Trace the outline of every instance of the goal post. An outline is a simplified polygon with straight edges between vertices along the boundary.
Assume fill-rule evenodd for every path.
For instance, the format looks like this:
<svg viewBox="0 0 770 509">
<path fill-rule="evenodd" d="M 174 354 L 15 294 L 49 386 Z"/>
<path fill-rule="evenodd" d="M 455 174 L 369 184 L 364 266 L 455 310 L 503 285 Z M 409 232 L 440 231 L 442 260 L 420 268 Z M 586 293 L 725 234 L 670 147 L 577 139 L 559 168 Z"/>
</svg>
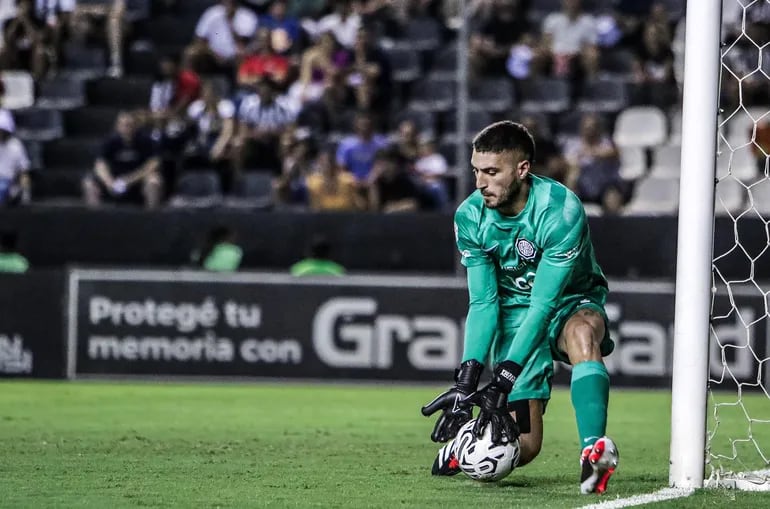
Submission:
<svg viewBox="0 0 770 509">
<path fill-rule="evenodd" d="M 672 384 L 672 404 L 669 483 L 673 488 L 699 488 L 703 486 L 705 469 L 707 392 L 710 325 L 711 288 L 717 137 L 720 62 L 721 0 L 688 0 L 686 13 L 682 119 L 681 173 L 678 224 L 677 263 Z"/>
<path fill-rule="evenodd" d="M 687 0 L 682 118 L 680 193 L 674 333 L 670 459 L 669 484 L 675 488 L 718 487 L 770 491 L 770 0 Z"/>
</svg>

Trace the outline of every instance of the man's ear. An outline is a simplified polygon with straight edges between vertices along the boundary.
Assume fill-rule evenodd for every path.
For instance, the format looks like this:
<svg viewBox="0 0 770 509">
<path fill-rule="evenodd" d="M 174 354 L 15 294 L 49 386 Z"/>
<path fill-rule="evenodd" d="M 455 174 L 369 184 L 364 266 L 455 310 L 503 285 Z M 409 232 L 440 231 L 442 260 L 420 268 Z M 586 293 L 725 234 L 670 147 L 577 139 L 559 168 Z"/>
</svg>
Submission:
<svg viewBox="0 0 770 509">
<path fill-rule="evenodd" d="M 516 175 L 518 179 L 523 180 L 529 174 L 531 167 L 530 160 L 524 160 L 519 162 L 516 170 Z"/>
</svg>

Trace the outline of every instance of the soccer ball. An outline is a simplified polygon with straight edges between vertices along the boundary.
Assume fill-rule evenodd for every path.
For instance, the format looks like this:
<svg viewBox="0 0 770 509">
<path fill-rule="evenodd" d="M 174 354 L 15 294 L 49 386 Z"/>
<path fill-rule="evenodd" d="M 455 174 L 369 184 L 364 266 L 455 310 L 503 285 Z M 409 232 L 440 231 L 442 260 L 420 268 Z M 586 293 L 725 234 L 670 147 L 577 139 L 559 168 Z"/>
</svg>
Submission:
<svg viewBox="0 0 770 509">
<path fill-rule="evenodd" d="M 482 438 L 477 438 L 473 432 L 473 427 L 477 419 L 473 419 L 464 425 L 459 431 L 456 439 L 457 443 L 456 455 L 458 459 L 460 468 L 463 472 L 474 480 L 486 482 L 498 481 L 510 474 L 517 464 L 519 459 L 520 449 L 518 438 L 505 444 L 493 445 L 491 441 L 491 433 L 490 426 L 486 426 Z"/>
</svg>

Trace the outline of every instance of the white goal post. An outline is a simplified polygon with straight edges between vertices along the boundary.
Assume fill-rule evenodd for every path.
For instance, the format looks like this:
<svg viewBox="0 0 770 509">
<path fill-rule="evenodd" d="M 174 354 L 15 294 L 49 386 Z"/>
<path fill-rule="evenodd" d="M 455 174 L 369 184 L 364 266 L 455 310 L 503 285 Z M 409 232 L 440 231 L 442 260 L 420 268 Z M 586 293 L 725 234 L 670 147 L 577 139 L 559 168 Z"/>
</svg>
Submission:
<svg viewBox="0 0 770 509">
<path fill-rule="evenodd" d="M 754 275 L 756 266 L 769 263 L 762 255 L 770 250 L 770 175 L 768 169 L 770 147 L 760 144 L 758 126 L 770 131 L 770 97 L 770 77 L 770 40 L 756 40 L 755 31 L 746 29 L 757 20 L 770 28 L 770 0 L 724 0 L 736 15 L 734 40 L 723 40 L 723 0 L 687 0 L 682 117 L 682 139 L 673 361 L 671 436 L 669 484 L 676 488 L 722 487 L 770 491 L 770 457 L 763 448 L 770 450 L 770 384 L 765 380 L 770 374 L 770 285 Z M 723 228 L 730 228 L 735 245 L 725 250 L 715 248 L 715 216 Z M 732 256 L 744 257 L 746 274 L 722 274 L 721 261 Z M 727 105 L 720 111 L 720 84 L 732 80 L 721 94 Z M 750 86 L 759 82 L 760 93 L 749 96 Z M 729 333 L 726 323 L 733 324 Z M 741 55 L 737 60 L 731 52 Z"/>
</svg>

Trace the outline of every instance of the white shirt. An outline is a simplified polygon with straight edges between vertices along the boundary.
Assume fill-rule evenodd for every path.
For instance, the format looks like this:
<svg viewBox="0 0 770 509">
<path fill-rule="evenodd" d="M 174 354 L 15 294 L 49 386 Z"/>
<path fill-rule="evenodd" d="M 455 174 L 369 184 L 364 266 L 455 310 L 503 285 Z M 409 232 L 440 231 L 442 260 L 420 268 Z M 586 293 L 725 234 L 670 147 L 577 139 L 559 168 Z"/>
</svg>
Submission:
<svg viewBox="0 0 770 509">
<path fill-rule="evenodd" d="M 43 21 L 50 22 L 55 22 L 59 13 L 70 13 L 74 11 L 76 6 L 76 0 L 35 0 L 35 13 L 37 18 Z"/>
<path fill-rule="evenodd" d="M 296 116 L 296 112 L 292 107 L 291 103 L 284 97 L 276 97 L 272 103 L 268 105 L 262 104 L 259 95 L 253 94 L 244 98 L 238 111 L 238 116 L 240 120 L 250 126 L 262 129 L 269 129 L 282 128 L 295 120 Z"/>
<path fill-rule="evenodd" d="M 327 31 L 331 31 L 339 43 L 343 46 L 349 49 L 353 47 L 355 43 L 357 33 L 361 25 L 361 17 L 357 14 L 349 15 L 344 21 L 338 13 L 332 13 L 320 19 L 316 25 L 315 30 L 315 34 L 320 35 Z"/>
<path fill-rule="evenodd" d="M 205 39 L 213 52 L 223 58 L 229 59 L 235 56 L 237 49 L 236 42 L 233 31 L 237 37 L 251 38 L 256 32 L 258 21 L 257 17 L 251 10 L 241 7 L 237 8 L 231 24 L 227 18 L 225 6 L 215 5 L 206 10 L 201 17 L 195 29 L 195 34 L 198 38 Z"/>
<path fill-rule="evenodd" d="M 21 141 L 13 136 L 4 143 L 0 143 L 0 180 L 7 181 L 12 181 L 16 179 L 19 174 L 30 169 L 30 163 L 25 149 Z"/>
<path fill-rule="evenodd" d="M 585 45 L 592 45 L 597 43 L 598 37 L 595 20 L 593 16 L 586 14 L 581 14 L 575 20 L 571 20 L 567 15 L 561 12 L 556 12 L 548 15 L 543 22 L 543 32 L 552 37 L 552 53 L 559 55 L 573 55 L 579 53 Z"/>
<path fill-rule="evenodd" d="M 201 98 L 191 103 L 188 109 L 188 117 L 195 122 L 198 127 L 200 133 L 207 134 L 218 131 L 221 127 L 221 120 L 230 119 L 235 116 L 235 106 L 230 100 L 224 99 L 220 100 L 217 105 L 217 112 L 218 118 L 215 118 L 210 112 L 206 110 L 205 103 Z"/>
<path fill-rule="evenodd" d="M 447 171 L 448 167 L 446 159 L 440 153 L 435 153 L 422 157 L 417 160 L 415 164 L 416 169 L 422 176 L 435 176 L 444 175 Z"/>
</svg>

